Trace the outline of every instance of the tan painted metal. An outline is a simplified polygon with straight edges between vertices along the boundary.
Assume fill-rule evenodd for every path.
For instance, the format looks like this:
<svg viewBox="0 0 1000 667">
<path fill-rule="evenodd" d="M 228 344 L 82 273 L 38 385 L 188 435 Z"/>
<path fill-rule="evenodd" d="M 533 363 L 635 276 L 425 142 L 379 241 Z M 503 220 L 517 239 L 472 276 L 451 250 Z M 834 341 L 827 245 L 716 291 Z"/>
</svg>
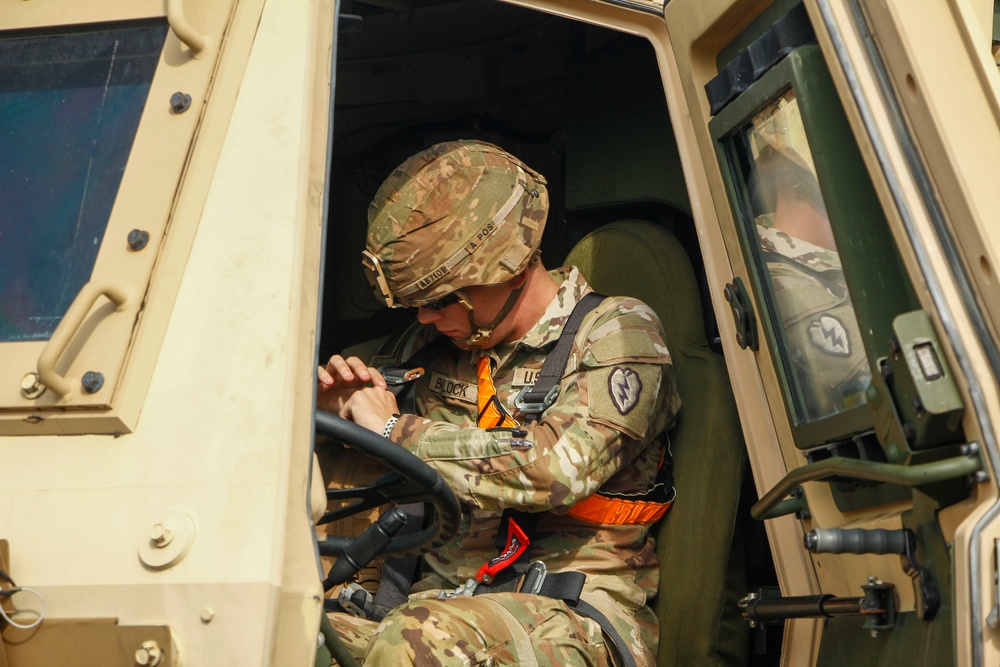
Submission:
<svg viewBox="0 0 1000 667">
<path fill-rule="evenodd" d="M 311 665 L 322 605 L 311 526 L 322 500 L 311 452 L 312 375 L 315 359 L 334 17 L 332 0 L 295 3 L 255 0 L 106 0 L 102 2 L 0 0 L 0 30 L 169 16 L 170 32 L 92 279 L 51 342 L 0 344 L 0 460 L 11 473 L 0 487 L 1 536 L 11 541 L 10 573 L 45 595 L 50 624 L 1 658 L 16 666 L 45 663 L 39 648 L 46 634 L 60 645 L 99 641 L 93 629 L 127 638 L 131 658 L 153 661 L 153 640 L 170 664 Z M 795 446 L 771 356 L 739 348 L 722 288 L 736 276 L 748 277 L 711 136 L 704 84 L 717 74 L 717 55 L 770 4 L 763 0 L 582 1 L 526 0 L 515 4 L 644 37 L 655 50 L 758 493 L 762 495 L 806 460 Z M 1000 204 L 990 160 L 1000 152 L 1000 79 L 990 49 L 991 16 L 985 2 L 870 0 L 861 3 L 932 185 L 995 341 L 1000 322 L 1000 228 L 991 221 Z M 951 367 L 974 369 L 959 388 L 967 405 L 983 404 L 982 413 L 967 409 L 962 426 L 971 441 L 996 440 L 987 423 L 1000 424 L 1000 390 L 970 316 L 918 182 L 909 167 L 848 0 L 806 0 L 807 11 L 916 293 L 937 328 Z M 909 502 L 846 514 L 838 511 L 827 485 L 811 481 L 804 486 L 813 517 L 802 523 L 790 515 L 767 522 L 768 535 L 783 594 L 855 595 L 868 576 L 896 582 L 901 610 L 914 609 L 914 597 L 897 556 L 810 556 L 800 544 L 809 527 L 898 528 Z M 997 634 L 971 626 L 969 590 L 985 590 L 978 612 L 985 619 L 997 603 L 994 555 L 1000 524 L 987 524 L 974 547 L 973 528 L 998 498 L 994 480 L 939 515 L 954 556 L 957 664 L 969 664 L 980 629 L 987 665 L 1000 659 Z M 818 621 L 787 622 L 782 665 L 814 664 L 823 627 Z M 129 251 L 124 237 L 136 227 L 150 232 L 150 244 L 140 252 Z M 80 389 L 84 372 L 102 371 L 106 386 L 91 395 Z M 192 95 L 191 110 L 173 114 L 168 99 L 177 90 Z M 969 554 L 983 564 L 971 582 Z"/>
<path fill-rule="evenodd" d="M 85 370 L 103 369 L 108 382 L 95 398 L 69 390 L 62 399 L 51 389 L 32 400 L 21 395 L 45 344 L 3 344 L 0 364 L 0 424 L 0 457 L 8 474 L 0 488 L 1 535 L 12 544 L 10 570 L 20 584 L 37 589 L 46 599 L 46 631 L 23 643 L 24 652 L 40 647 L 64 619 L 111 619 L 110 628 L 138 628 L 127 653 L 93 664 L 131 664 L 148 638 L 138 629 L 158 627 L 169 634 L 154 637 L 162 655 L 175 665 L 312 665 L 315 653 L 322 594 L 310 516 L 312 375 L 315 367 L 315 341 L 334 20 L 332 2 L 266 3 L 262 0 L 184 0 L 184 18 L 212 43 L 198 58 L 170 31 L 93 277 L 133 292 L 123 312 L 115 313 L 101 295 L 66 351 L 43 370 L 77 382 Z M 165 16 L 165 2 L 42 2 L 1 0 L 0 29 Z M 129 253 L 124 236 L 137 225 L 150 232 L 150 244 L 140 253 Z M 194 103 L 185 114 L 172 114 L 168 100 L 176 90 L 189 93 Z M 21 655 L 7 652 L 12 666 L 59 664 Z"/>
</svg>

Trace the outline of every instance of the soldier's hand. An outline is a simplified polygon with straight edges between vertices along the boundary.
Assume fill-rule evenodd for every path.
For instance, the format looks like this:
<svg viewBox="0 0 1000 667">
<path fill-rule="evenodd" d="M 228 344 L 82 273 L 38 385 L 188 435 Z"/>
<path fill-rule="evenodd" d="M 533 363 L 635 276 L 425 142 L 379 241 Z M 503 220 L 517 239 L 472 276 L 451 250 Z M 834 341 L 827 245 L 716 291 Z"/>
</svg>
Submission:
<svg viewBox="0 0 1000 667">
<path fill-rule="evenodd" d="M 325 367 L 319 366 L 317 373 L 317 408 L 335 414 L 339 414 L 345 403 L 353 393 L 371 384 L 372 387 L 384 390 L 388 386 L 378 370 L 365 364 L 362 360 L 354 356 L 345 358 L 340 355 L 333 355 Z"/>
<path fill-rule="evenodd" d="M 381 434 L 386 423 L 392 415 L 399 413 L 395 395 L 385 389 L 377 387 L 367 387 L 354 391 L 345 402 L 339 413 L 341 417 L 352 420 L 356 423 L 374 432 Z"/>
</svg>

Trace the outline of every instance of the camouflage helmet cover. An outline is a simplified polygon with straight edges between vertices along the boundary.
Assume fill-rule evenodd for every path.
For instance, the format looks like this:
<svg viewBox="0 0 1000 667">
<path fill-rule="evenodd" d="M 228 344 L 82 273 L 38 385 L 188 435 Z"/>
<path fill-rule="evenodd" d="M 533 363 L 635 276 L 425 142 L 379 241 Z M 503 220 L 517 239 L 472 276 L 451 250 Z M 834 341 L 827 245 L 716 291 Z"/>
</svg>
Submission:
<svg viewBox="0 0 1000 667">
<path fill-rule="evenodd" d="M 516 276 L 527 266 L 539 245 L 549 209 L 545 178 L 494 144 L 469 140 L 440 143 L 406 160 L 384 181 L 369 208 L 367 248 L 364 263 L 377 295 L 389 305 L 419 306 L 429 303 L 466 286 L 500 284 Z"/>
</svg>

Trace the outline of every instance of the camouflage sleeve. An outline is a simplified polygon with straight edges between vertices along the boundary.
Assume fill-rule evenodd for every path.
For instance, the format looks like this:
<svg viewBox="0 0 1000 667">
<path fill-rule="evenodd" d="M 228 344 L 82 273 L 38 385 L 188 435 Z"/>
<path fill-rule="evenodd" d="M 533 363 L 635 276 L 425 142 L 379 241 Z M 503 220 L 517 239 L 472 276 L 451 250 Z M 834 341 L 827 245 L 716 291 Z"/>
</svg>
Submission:
<svg viewBox="0 0 1000 667">
<path fill-rule="evenodd" d="M 508 431 L 491 431 L 404 414 L 393 431 L 395 439 L 439 470 L 463 502 L 492 512 L 509 507 L 529 511 L 564 510 L 588 496 L 631 462 L 672 422 L 679 405 L 661 325 L 650 308 L 635 300 L 607 300 L 584 323 L 585 340 L 578 338 L 560 386 L 559 399 L 535 422 L 524 425 L 524 437 L 512 436 Z M 637 491 L 655 475 L 655 463 L 633 480 Z"/>
</svg>

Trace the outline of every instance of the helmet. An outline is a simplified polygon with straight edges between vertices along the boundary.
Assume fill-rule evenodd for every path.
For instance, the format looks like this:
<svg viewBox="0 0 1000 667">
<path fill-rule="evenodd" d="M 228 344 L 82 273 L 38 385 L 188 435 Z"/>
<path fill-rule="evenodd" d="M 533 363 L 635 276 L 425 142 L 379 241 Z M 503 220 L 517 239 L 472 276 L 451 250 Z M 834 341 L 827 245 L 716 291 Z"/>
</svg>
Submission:
<svg viewBox="0 0 1000 667">
<path fill-rule="evenodd" d="M 466 286 L 502 284 L 516 276 L 526 268 L 538 250 L 549 206 L 545 178 L 508 153 L 489 143 L 467 140 L 440 143 L 406 160 L 384 181 L 369 208 L 367 248 L 363 254 L 363 263 L 377 298 L 391 307 L 425 305 Z"/>
</svg>

